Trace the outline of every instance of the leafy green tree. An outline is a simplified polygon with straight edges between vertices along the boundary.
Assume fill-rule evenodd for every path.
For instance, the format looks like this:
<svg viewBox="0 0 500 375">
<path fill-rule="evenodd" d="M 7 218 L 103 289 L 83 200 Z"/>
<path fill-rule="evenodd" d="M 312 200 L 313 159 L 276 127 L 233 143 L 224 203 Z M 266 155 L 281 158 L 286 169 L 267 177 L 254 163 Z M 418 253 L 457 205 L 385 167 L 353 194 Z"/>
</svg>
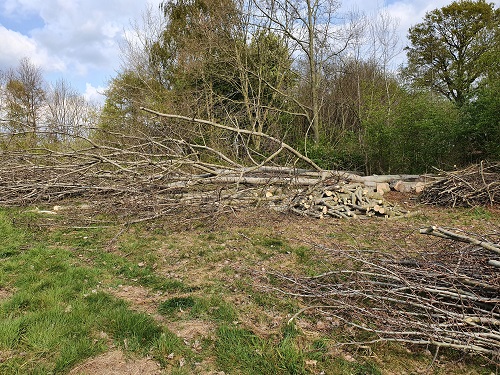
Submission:
<svg viewBox="0 0 500 375">
<path fill-rule="evenodd" d="M 189 91 L 194 91 L 196 96 L 204 90 L 206 98 L 215 93 L 228 93 L 231 89 L 231 79 L 220 79 L 225 76 L 230 77 L 226 66 L 221 66 L 224 61 L 230 58 L 228 51 L 232 51 L 235 43 L 241 33 L 239 29 L 239 14 L 235 4 L 232 0 L 215 1 L 203 0 L 171 0 L 163 2 L 160 6 L 167 21 L 166 26 L 159 39 L 152 44 L 150 55 L 152 64 L 158 67 L 160 81 L 163 86 L 171 90 L 181 91 L 185 94 Z"/>
<path fill-rule="evenodd" d="M 295 81 L 290 53 L 284 39 L 271 31 L 268 27 L 252 24 L 248 14 L 244 13 L 241 3 L 231 0 L 215 1 L 197 0 L 179 0 L 161 3 L 166 21 L 165 29 L 151 48 L 151 63 L 158 67 L 160 82 L 171 92 L 170 99 L 174 101 L 173 108 L 177 112 L 221 122 L 237 122 L 238 126 L 256 131 L 281 130 L 279 124 L 285 120 L 287 108 L 285 97 Z M 252 144 L 256 149 L 260 148 L 260 138 L 255 137 Z"/>
<path fill-rule="evenodd" d="M 462 158 L 461 162 L 464 163 L 476 162 L 483 159 L 496 160 L 500 160 L 500 80 L 496 79 L 487 85 L 483 85 L 478 91 L 475 100 L 463 107 L 463 114 L 461 121 L 459 140 L 463 148 Z"/>
<path fill-rule="evenodd" d="M 475 88 L 488 71 L 485 62 L 489 60 L 489 55 L 498 43 L 498 39 L 495 35 L 500 25 L 500 10 L 482 0 L 474 1 L 462 0 L 429 12 L 425 16 L 424 21 L 409 29 L 410 46 L 406 48 L 408 60 L 408 65 L 404 71 L 416 86 L 429 88 L 461 106 L 472 96 Z"/>
</svg>

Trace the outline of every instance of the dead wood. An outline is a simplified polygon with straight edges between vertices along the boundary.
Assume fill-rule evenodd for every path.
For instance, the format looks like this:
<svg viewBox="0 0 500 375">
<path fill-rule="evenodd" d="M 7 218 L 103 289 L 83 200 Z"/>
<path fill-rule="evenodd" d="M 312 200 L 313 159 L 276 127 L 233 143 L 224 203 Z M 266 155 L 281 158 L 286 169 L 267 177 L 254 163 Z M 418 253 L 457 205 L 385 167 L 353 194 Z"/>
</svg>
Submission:
<svg viewBox="0 0 500 375">
<path fill-rule="evenodd" d="M 271 272 L 274 282 L 267 289 L 301 299 L 305 307 L 298 311 L 290 320 L 300 319 L 303 314 L 320 314 L 332 323 L 331 329 L 340 326 L 351 337 L 341 341 L 340 345 L 364 345 L 378 342 L 391 341 L 411 344 L 450 348 L 485 357 L 497 364 L 500 359 L 500 275 L 496 267 L 497 259 L 492 262 L 487 260 L 497 254 L 498 242 L 490 239 L 476 240 L 477 235 L 470 236 L 447 230 L 443 232 L 436 227 L 430 231 L 424 230 L 425 234 L 439 233 L 449 241 L 457 242 L 463 246 L 445 246 L 441 241 L 437 247 L 410 257 L 404 250 L 388 253 L 334 249 L 318 245 L 336 265 L 332 270 L 312 277 L 295 276 Z"/>
<path fill-rule="evenodd" d="M 500 163 L 494 163 L 483 162 L 461 170 L 450 172 L 440 171 L 439 178 L 437 181 L 425 187 L 420 197 L 421 203 L 444 206 L 457 207 L 492 206 L 498 204 L 500 193 Z"/>
<path fill-rule="evenodd" d="M 65 145 L 51 145 L 22 150 L 6 148 L 0 152 L 0 205 L 23 206 L 38 204 L 51 205 L 68 198 L 91 201 L 105 212 L 114 212 L 127 216 L 129 220 L 143 220 L 174 214 L 182 209 L 212 213 L 227 209 L 237 209 L 265 203 L 275 209 L 316 217 L 350 218 L 359 215 L 393 217 L 404 213 L 378 197 L 367 194 L 361 184 L 404 177 L 399 175 L 383 176 L 360 176 L 348 171 L 327 171 L 320 168 L 311 160 L 285 143 L 266 134 L 181 116 L 164 114 L 144 109 L 155 116 L 172 121 L 193 122 L 230 132 L 246 147 L 244 157 L 235 156 L 228 144 L 211 144 L 204 141 L 202 129 L 186 130 L 185 137 L 162 133 L 155 135 L 138 134 L 130 135 L 96 129 L 92 130 L 92 138 L 64 135 L 72 141 Z M 251 149 L 252 137 L 261 137 L 270 142 L 265 153 Z M 2 134 L 7 145 L 17 134 Z M 364 181 L 354 185 L 347 182 Z M 339 182 L 343 187 L 335 187 Z M 196 142 L 191 139 L 202 139 Z"/>
<path fill-rule="evenodd" d="M 434 226 L 423 228 L 420 231 L 421 234 L 426 234 L 453 240 L 467 243 L 479 246 L 496 253 L 500 255 L 500 244 L 492 243 L 484 240 L 480 240 L 463 234 L 455 232 L 442 228 Z"/>
<path fill-rule="evenodd" d="M 355 218 L 360 215 L 369 216 L 379 216 L 389 218 L 401 217 L 409 212 L 399 207 L 388 202 L 379 194 L 361 184 L 342 184 L 330 185 L 318 184 L 313 187 L 299 192 L 295 198 L 290 202 L 292 212 L 305 216 L 311 216 L 317 218 L 323 218 L 329 216 L 339 218 Z"/>
<path fill-rule="evenodd" d="M 224 125 L 211 121 L 172 114 L 168 114 L 162 113 L 143 107 L 140 109 L 155 115 L 166 118 L 182 120 L 188 122 L 192 122 L 204 124 L 209 125 L 213 127 L 231 131 L 235 133 L 248 135 L 252 137 L 259 137 L 264 138 L 271 141 L 276 144 L 280 145 L 280 149 L 286 150 L 293 154 L 297 158 L 305 162 L 316 170 L 321 172 L 324 170 L 320 167 L 310 159 L 299 152 L 292 147 L 280 140 L 265 133 L 251 130 L 237 128 Z"/>
</svg>

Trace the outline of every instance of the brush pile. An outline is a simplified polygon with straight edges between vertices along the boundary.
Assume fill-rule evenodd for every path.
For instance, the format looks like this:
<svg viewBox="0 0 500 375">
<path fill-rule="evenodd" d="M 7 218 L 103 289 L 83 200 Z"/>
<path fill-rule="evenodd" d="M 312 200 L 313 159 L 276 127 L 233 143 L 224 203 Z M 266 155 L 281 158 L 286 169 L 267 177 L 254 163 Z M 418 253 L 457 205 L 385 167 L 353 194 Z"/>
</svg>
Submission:
<svg viewBox="0 0 500 375">
<path fill-rule="evenodd" d="M 494 241 L 436 227 L 421 229 L 422 234 L 433 235 L 441 238 L 434 248 L 410 257 L 402 248 L 399 253 L 392 254 L 370 251 L 360 251 L 332 249 L 320 246 L 338 267 L 328 272 L 312 277 L 297 277 L 276 273 L 272 274 L 274 280 L 272 289 L 288 295 L 300 298 L 306 306 L 289 320 L 300 319 L 300 315 L 310 313 L 321 314 L 330 325 L 332 330 L 343 327 L 351 334 L 339 344 L 350 345 L 364 345 L 377 342 L 390 341 L 429 346 L 436 348 L 446 347 L 469 353 L 482 355 L 497 363 L 500 359 L 500 268 L 500 233 Z"/>
<path fill-rule="evenodd" d="M 481 162 L 480 164 L 471 166 L 462 170 L 450 172 L 441 172 L 438 180 L 425 188 L 420 197 L 421 203 L 451 207 L 462 207 L 491 206 L 498 205 L 500 201 L 500 163 L 493 163 Z"/>
</svg>

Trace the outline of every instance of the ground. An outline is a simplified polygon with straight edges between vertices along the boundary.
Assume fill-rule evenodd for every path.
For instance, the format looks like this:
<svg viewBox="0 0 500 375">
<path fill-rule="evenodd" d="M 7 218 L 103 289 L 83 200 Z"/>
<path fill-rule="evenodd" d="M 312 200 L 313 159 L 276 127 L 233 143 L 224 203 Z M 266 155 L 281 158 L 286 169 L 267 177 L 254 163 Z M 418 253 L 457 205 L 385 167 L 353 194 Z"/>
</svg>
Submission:
<svg viewBox="0 0 500 375">
<path fill-rule="evenodd" d="M 15 212 L 8 213 L 19 226 L 42 229 L 51 246 L 67 249 L 75 264 L 101 270 L 94 292 L 107 294 L 126 303 L 128 309 L 152 318 L 154 324 L 173 334 L 178 343 L 163 347 L 155 344 L 143 350 L 135 348 L 109 330 L 98 331 L 96 340 L 104 346 L 97 355 L 81 360 L 69 369 L 69 374 L 214 374 L 266 373 L 349 374 L 421 374 L 426 373 L 489 374 L 495 368 L 479 360 L 468 366 L 466 357 L 455 354 L 443 354 L 433 361 L 432 348 L 391 345 L 360 346 L 353 348 L 336 347 L 334 338 L 339 322 L 311 312 L 297 318 L 294 333 L 287 332 L 287 320 L 304 305 L 302 300 L 274 292 L 269 287 L 266 274 L 273 273 L 313 275 L 332 268 L 331 260 L 325 256 L 322 246 L 331 249 L 373 249 L 390 252 L 403 249 L 410 254 L 427 251 L 440 240 L 417 233 L 420 227 L 432 225 L 451 227 L 482 234 L 500 233 L 500 212 L 498 208 L 449 209 L 420 205 L 414 196 L 391 192 L 385 198 L 409 210 L 408 217 L 393 220 L 380 218 L 363 218 L 347 220 L 327 219 L 321 220 L 277 212 L 264 208 L 249 208 L 205 215 L 199 214 L 196 220 L 184 211 L 177 216 L 131 225 L 113 225 L 95 229 L 87 229 L 65 224 L 64 215 L 77 216 L 75 202 L 61 202 L 57 215 L 30 214 L 30 221 Z M 0 288 L 0 299 L 7 301 L 15 292 L 15 287 L 4 283 Z M 6 350 L 1 350 L 3 361 L 14 354 Z M 282 363 L 281 357 L 296 367 Z M 233 355 L 243 364 L 238 366 Z M 268 362 L 274 363 L 266 370 Z"/>
</svg>

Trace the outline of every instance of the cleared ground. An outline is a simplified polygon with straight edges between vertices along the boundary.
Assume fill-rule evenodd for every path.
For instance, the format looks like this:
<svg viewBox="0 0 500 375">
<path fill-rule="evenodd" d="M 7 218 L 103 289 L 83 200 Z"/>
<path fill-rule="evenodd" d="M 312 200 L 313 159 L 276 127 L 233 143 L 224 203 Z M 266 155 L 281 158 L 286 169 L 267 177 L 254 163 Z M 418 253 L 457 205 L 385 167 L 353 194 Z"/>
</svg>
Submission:
<svg viewBox="0 0 500 375">
<path fill-rule="evenodd" d="M 286 322 L 307 304 L 299 298 L 275 292 L 268 273 L 312 276 L 338 267 L 322 248 L 373 250 L 390 253 L 403 250 L 412 255 L 447 246 L 446 241 L 419 234 L 419 228 L 431 225 L 462 229 L 470 233 L 499 237 L 500 231 L 500 211 L 496 208 L 450 209 L 419 205 L 413 196 L 390 193 L 386 198 L 412 212 L 408 217 L 399 219 L 365 218 L 346 220 L 306 218 L 260 208 L 206 214 L 179 211 L 180 215 L 127 225 L 116 222 L 112 215 L 100 212 L 89 202 L 68 201 L 60 203 L 56 211 L 53 206 L 0 210 L 0 231 L 5 239 L 0 246 L 0 314 L 0 374 L 51 373 L 92 374 L 423 374 L 495 374 L 499 369 L 484 359 L 449 350 L 441 350 L 435 358 L 433 347 L 388 344 L 339 346 L 344 331 L 350 334 L 349 328 L 313 310 L 297 316 L 292 325 Z M 79 221 L 87 223 L 90 216 L 94 225 L 78 225 Z"/>
</svg>

